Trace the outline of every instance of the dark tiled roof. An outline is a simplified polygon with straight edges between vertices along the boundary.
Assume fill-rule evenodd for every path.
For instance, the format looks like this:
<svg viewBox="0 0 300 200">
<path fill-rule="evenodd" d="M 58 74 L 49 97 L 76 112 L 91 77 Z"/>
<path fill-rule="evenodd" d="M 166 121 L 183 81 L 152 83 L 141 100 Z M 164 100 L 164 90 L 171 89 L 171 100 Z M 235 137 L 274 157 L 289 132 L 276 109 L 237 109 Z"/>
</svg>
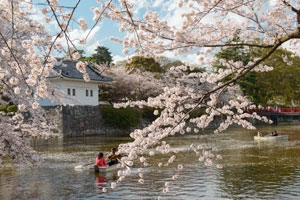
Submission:
<svg viewBox="0 0 300 200">
<path fill-rule="evenodd" d="M 78 79 L 83 80 L 83 74 L 76 69 L 76 64 L 77 62 L 69 60 L 64 60 L 62 64 L 54 66 L 53 68 L 57 73 L 66 78 L 74 79 Z M 87 65 L 86 68 L 86 74 L 87 72 L 89 76 L 91 81 L 107 82 L 111 82 L 113 79 L 102 75 L 94 69 L 89 65 Z"/>
</svg>

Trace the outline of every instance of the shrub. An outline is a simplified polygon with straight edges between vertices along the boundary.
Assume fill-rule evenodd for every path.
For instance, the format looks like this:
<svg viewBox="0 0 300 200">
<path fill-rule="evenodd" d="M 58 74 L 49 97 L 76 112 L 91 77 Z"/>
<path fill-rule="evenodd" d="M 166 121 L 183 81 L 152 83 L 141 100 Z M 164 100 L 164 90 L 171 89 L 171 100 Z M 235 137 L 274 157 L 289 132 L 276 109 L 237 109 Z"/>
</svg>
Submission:
<svg viewBox="0 0 300 200">
<path fill-rule="evenodd" d="M 7 112 L 17 112 L 18 109 L 16 105 L 12 105 L 7 107 Z"/>
<path fill-rule="evenodd" d="M 7 106 L 5 105 L 0 105 L 0 111 L 7 113 Z"/>
<path fill-rule="evenodd" d="M 193 118 L 199 117 L 205 114 L 206 114 L 205 109 L 201 108 L 197 108 L 195 109 L 190 113 L 190 117 Z"/>
<path fill-rule="evenodd" d="M 142 110 L 142 118 L 143 118 L 150 121 L 154 121 L 157 117 L 158 116 L 154 115 L 154 110 L 156 110 L 155 108 L 149 107 L 144 107 Z"/>
<path fill-rule="evenodd" d="M 112 107 L 113 106 L 101 106 L 101 111 L 104 122 L 106 124 L 112 127 L 123 129 L 129 129 L 136 126 L 140 123 L 141 115 L 142 117 L 141 111 L 135 108 L 131 108 L 129 107 L 125 108 L 121 108 L 117 109 Z"/>
</svg>

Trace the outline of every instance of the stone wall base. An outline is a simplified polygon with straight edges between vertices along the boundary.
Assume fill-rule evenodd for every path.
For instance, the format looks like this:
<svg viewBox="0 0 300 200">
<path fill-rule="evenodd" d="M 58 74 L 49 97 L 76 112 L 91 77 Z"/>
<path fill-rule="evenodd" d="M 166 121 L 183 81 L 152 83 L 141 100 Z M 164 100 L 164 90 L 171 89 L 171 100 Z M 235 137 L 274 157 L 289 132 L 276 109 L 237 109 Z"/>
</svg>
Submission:
<svg viewBox="0 0 300 200">
<path fill-rule="evenodd" d="M 64 137 L 77 137 L 84 136 L 105 135 L 111 135 L 115 134 L 117 135 L 129 133 L 126 131 L 105 126 L 101 113 L 100 106 L 61 106 L 59 107 L 45 107 L 46 112 L 50 119 L 54 121 L 57 125 L 60 134 Z"/>
</svg>

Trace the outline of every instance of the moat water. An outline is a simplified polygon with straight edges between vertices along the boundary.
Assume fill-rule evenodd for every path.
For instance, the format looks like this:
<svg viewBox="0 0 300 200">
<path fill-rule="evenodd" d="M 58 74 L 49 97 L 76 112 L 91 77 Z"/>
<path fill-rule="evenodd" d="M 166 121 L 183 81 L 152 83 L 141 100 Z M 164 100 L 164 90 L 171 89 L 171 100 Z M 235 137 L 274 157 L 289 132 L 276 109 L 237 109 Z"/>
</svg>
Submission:
<svg viewBox="0 0 300 200">
<path fill-rule="evenodd" d="M 88 170 L 76 171 L 73 166 L 92 162 L 99 151 L 108 153 L 112 147 L 116 147 L 118 144 L 130 141 L 128 136 L 109 137 L 57 138 L 46 141 L 37 140 L 32 143 L 45 160 L 39 167 L 28 167 L 24 166 L 0 169 L 0 200 L 29 199 L 44 200 L 55 199 L 129 199 L 158 199 L 156 198 L 177 200 L 186 199 L 193 200 L 206 199 L 300 199 L 300 124 L 294 124 L 275 126 L 261 126 L 257 129 L 266 134 L 276 129 L 281 134 L 289 134 L 289 141 L 261 142 L 254 141 L 253 137 L 257 132 L 238 128 L 232 128 L 223 133 L 217 134 L 207 131 L 197 135 L 181 135 L 166 139 L 177 152 L 177 158 L 174 163 L 168 167 L 157 167 L 157 165 L 151 165 L 143 169 L 144 183 L 139 183 L 138 169 L 142 166 L 133 166 L 130 175 L 115 188 L 111 190 L 110 185 L 118 179 L 117 171 L 97 174 Z M 187 150 L 191 143 L 211 148 L 216 153 L 222 155 L 221 163 L 224 167 L 220 168 L 214 166 L 208 167 L 199 162 L 198 158 L 194 153 Z M 169 182 L 169 192 L 163 192 L 165 182 Z M 177 164 L 183 163 L 183 170 L 178 172 Z M 178 177 L 175 182 L 171 177 L 175 173 L 179 173 Z M 153 161 L 165 158 L 161 156 L 153 156 Z M 103 187 L 107 188 L 107 192 L 103 192 Z"/>
</svg>

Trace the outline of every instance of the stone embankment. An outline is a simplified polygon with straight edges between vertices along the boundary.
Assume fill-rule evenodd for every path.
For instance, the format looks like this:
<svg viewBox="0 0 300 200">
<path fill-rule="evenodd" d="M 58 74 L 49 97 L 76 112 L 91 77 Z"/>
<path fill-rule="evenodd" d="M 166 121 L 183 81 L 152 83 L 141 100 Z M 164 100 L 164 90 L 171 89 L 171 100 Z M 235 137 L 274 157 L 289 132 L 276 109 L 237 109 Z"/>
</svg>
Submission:
<svg viewBox="0 0 300 200">
<path fill-rule="evenodd" d="M 85 136 L 100 135 L 125 134 L 129 132 L 122 130 L 106 126 L 102 118 L 101 111 L 99 106 L 60 106 L 58 107 L 45 107 L 48 116 L 57 126 L 58 132 L 64 137 L 74 137 Z"/>
</svg>

